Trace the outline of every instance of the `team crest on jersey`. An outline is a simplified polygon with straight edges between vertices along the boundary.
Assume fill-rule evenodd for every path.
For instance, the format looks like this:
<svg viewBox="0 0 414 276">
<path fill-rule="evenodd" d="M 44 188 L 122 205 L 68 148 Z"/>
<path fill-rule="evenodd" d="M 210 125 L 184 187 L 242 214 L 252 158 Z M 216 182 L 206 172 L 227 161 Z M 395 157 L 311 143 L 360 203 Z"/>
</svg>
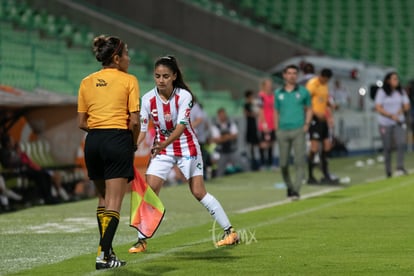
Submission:
<svg viewBox="0 0 414 276">
<path fill-rule="evenodd" d="M 167 113 L 165 113 L 164 116 L 165 121 L 168 122 L 172 121 L 172 117 L 171 114 Z"/>
</svg>

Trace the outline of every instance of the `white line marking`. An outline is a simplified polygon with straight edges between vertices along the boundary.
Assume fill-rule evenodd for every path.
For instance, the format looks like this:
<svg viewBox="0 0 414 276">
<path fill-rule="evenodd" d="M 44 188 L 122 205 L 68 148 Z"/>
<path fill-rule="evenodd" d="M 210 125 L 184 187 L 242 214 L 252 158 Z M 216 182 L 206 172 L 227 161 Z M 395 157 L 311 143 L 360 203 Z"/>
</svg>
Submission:
<svg viewBox="0 0 414 276">
<path fill-rule="evenodd" d="M 250 207 L 239 210 L 234 213 L 245 213 L 253 211 L 255 211 L 263 209 L 282 205 L 293 202 L 291 200 L 287 198 L 283 200 L 275 202 Z M 342 189 L 344 189 L 340 187 L 333 187 L 329 188 L 326 188 L 322 190 L 310 193 L 304 194 L 306 195 L 301 196 L 301 199 L 305 199 L 313 197 L 318 196 L 335 191 Z"/>
</svg>

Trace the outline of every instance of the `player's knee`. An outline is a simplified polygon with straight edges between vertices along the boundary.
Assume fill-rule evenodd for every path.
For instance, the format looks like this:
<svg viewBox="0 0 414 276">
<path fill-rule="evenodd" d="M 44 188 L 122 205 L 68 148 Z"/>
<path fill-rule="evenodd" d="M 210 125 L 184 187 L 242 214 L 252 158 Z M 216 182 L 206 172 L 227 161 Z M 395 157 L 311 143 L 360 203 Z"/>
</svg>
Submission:
<svg viewBox="0 0 414 276">
<path fill-rule="evenodd" d="M 192 191 L 193 196 L 199 201 L 201 201 L 204 197 L 206 194 L 206 192 L 204 191 L 198 190 L 200 191 Z"/>
</svg>

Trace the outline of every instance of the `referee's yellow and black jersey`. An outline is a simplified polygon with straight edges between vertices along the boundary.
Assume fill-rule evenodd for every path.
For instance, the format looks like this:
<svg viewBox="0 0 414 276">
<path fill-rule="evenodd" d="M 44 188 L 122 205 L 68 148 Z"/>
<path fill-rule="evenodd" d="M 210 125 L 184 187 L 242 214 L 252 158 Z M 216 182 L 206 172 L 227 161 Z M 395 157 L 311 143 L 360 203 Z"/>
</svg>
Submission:
<svg viewBox="0 0 414 276">
<path fill-rule="evenodd" d="M 320 82 L 320 80 L 318 76 L 316 76 L 308 81 L 306 84 L 306 88 L 310 93 L 311 97 L 312 109 L 313 113 L 323 117 L 325 117 L 327 111 L 329 98 L 329 91 L 328 84 L 324 84 Z"/>
<path fill-rule="evenodd" d="M 129 114 L 133 112 L 139 112 L 139 98 L 140 94 L 138 81 L 136 77 L 132 75 L 113 68 L 106 68 L 92 74 L 83 79 L 80 85 L 78 99 L 78 113 L 87 113 L 88 117 L 87 122 L 89 129 L 128 129 L 128 122 Z"/>
</svg>

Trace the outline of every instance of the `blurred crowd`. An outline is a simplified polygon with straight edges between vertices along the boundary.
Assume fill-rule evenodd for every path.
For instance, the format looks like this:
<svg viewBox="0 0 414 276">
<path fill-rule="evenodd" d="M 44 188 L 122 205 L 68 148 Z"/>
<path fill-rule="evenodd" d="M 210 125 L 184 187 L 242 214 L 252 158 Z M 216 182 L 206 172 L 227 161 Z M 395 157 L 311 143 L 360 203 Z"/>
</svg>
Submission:
<svg viewBox="0 0 414 276">
<path fill-rule="evenodd" d="M 20 147 L 19 143 L 15 142 L 10 136 L 3 132 L 1 136 L 0 155 L 0 211 L 5 212 L 32 206 L 35 205 L 52 204 L 56 204 L 78 200 L 91 197 L 95 195 L 93 184 L 81 173 L 76 170 L 82 170 L 75 165 L 65 166 L 43 167 L 37 163 Z"/>
</svg>

